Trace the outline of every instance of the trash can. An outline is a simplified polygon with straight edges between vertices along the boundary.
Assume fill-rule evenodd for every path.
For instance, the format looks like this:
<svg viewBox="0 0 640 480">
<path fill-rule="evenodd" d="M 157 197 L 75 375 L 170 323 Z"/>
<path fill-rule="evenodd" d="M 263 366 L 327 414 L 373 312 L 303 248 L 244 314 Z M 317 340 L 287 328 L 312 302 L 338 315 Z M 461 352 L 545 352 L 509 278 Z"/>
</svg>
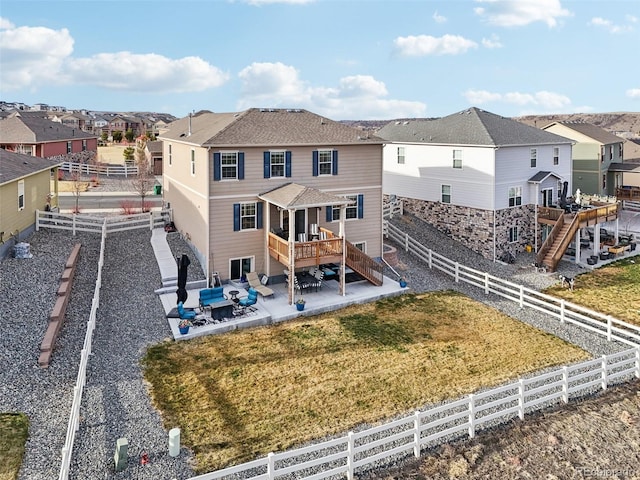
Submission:
<svg viewBox="0 0 640 480">
<path fill-rule="evenodd" d="M 160 185 L 154 185 L 154 191 L 155 195 L 160 195 L 162 190 L 162 186 Z"/>
</svg>

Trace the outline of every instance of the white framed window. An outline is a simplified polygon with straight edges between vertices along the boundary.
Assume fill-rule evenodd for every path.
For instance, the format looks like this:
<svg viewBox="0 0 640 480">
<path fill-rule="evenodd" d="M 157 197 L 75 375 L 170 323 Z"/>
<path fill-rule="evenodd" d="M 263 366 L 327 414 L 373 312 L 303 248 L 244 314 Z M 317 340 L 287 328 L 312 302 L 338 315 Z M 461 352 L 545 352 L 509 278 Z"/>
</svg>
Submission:
<svg viewBox="0 0 640 480">
<path fill-rule="evenodd" d="M 451 185 L 441 185 L 441 202 L 443 203 L 447 203 L 447 204 L 451 203 Z"/>
<path fill-rule="evenodd" d="M 271 151 L 270 154 L 270 177 L 285 177 L 285 151 Z"/>
<path fill-rule="evenodd" d="M 453 168 L 461 169 L 462 167 L 462 150 L 460 149 L 454 149 L 453 152 Z"/>
<path fill-rule="evenodd" d="M 170 143 L 168 146 L 168 165 L 171 166 L 172 164 L 172 146 Z"/>
<path fill-rule="evenodd" d="M 509 207 L 520 206 L 522 203 L 522 187 L 509 187 L 508 193 L 509 197 Z"/>
<path fill-rule="evenodd" d="M 67 141 L 67 154 L 68 154 L 72 153 L 72 141 Z"/>
<path fill-rule="evenodd" d="M 536 168 L 537 164 L 537 149 L 535 148 L 531 148 L 530 151 L 530 167 L 532 168 Z"/>
<path fill-rule="evenodd" d="M 618 156 L 619 156 L 621 160 L 623 156 L 623 143 L 619 143 L 618 146 Z"/>
<path fill-rule="evenodd" d="M 510 243 L 514 243 L 518 241 L 518 228 L 517 226 L 513 226 L 508 229 L 509 244 Z"/>
<path fill-rule="evenodd" d="M 559 165 L 559 147 L 553 147 L 553 165 Z"/>
<path fill-rule="evenodd" d="M 602 177 L 602 187 L 603 191 L 606 190 L 607 185 L 606 178 L 607 177 L 606 174 L 603 174 Z"/>
<path fill-rule="evenodd" d="M 240 230 L 249 230 L 257 228 L 257 213 L 256 202 L 250 203 L 240 203 Z"/>
<path fill-rule="evenodd" d="M 221 152 L 220 156 L 221 162 L 221 179 L 238 179 L 238 152 Z"/>
<path fill-rule="evenodd" d="M 366 253 L 367 249 L 366 248 L 366 241 L 361 241 L 359 242 L 353 242 L 354 247 L 363 252 L 364 253 Z"/>
<path fill-rule="evenodd" d="M 356 219 L 363 219 L 363 212 L 364 194 L 351 194 L 349 195 L 342 195 L 346 198 L 355 202 L 351 205 L 347 205 L 345 209 L 345 220 Z M 341 207 L 338 205 L 333 205 L 327 218 L 327 221 L 335 221 L 340 220 Z"/>
<path fill-rule="evenodd" d="M 332 161 L 333 155 L 332 150 L 318 150 L 318 171 L 319 175 L 332 175 L 333 171 L 332 170 Z"/>
<path fill-rule="evenodd" d="M 229 260 L 229 278 L 236 280 L 240 279 L 243 274 L 245 275 L 250 272 L 254 271 L 255 257 L 251 256 L 249 257 L 237 258 L 233 258 Z"/>
<path fill-rule="evenodd" d="M 18 180 L 18 210 L 20 211 L 24 209 L 25 207 L 25 195 L 24 190 L 25 192 L 24 180 L 20 180 L 19 182 Z"/>
<path fill-rule="evenodd" d="M 82 141 L 82 151 L 86 151 L 87 149 L 87 141 L 88 140 L 84 139 Z"/>
<path fill-rule="evenodd" d="M 397 163 L 400 164 L 405 164 L 405 147 L 397 147 Z"/>
<path fill-rule="evenodd" d="M 610 145 L 609 148 L 609 160 L 612 160 L 613 158 L 613 149 L 614 149 L 613 145 Z"/>
<path fill-rule="evenodd" d="M 16 150 L 17 153 L 20 153 L 33 156 L 34 154 L 34 146 L 30 145 L 19 145 Z"/>
<path fill-rule="evenodd" d="M 191 169 L 191 175 L 194 176 L 195 176 L 195 150 L 192 149 L 191 152 L 191 157 L 190 161 Z"/>
</svg>

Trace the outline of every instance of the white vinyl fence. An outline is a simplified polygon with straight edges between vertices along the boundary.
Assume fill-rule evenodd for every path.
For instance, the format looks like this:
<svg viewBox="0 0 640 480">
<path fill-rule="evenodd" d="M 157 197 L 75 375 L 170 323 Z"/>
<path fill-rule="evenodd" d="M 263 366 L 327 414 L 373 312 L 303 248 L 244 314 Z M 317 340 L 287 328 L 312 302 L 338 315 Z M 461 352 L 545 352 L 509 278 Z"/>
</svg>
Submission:
<svg viewBox="0 0 640 480">
<path fill-rule="evenodd" d="M 92 344 L 93 332 L 95 328 L 97 311 L 99 304 L 102 268 L 104 264 L 104 259 L 105 245 L 107 233 L 107 224 L 105 220 L 102 225 L 101 236 L 101 243 L 96 283 L 83 346 L 81 353 L 79 366 L 76 383 L 74 389 L 72 406 L 68 424 L 65 442 L 62 452 L 61 466 L 58 478 L 60 480 L 67 480 L 70 472 L 70 467 L 73 451 L 75 437 L 79 427 L 80 410 L 82 402 L 83 392 L 86 381 L 86 376 L 87 366 Z"/>
<path fill-rule="evenodd" d="M 125 177 L 138 175 L 138 166 L 120 165 L 94 164 L 63 162 L 59 168 L 61 170 L 67 171 L 71 173 L 77 173 L 87 175 L 125 176 Z"/>
<path fill-rule="evenodd" d="M 412 455 L 419 459 L 422 450 L 465 435 L 472 438 L 480 428 L 498 425 L 517 417 L 523 419 L 525 414 L 598 391 L 616 383 L 622 383 L 640 377 L 640 328 L 591 310 L 512 283 L 454 262 L 424 247 L 388 222 L 384 222 L 384 233 L 406 249 L 426 262 L 429 268 L 435 268 L 455 278 L 456 282 L 463 281 L 518 303 L 522 307 L 534 308 L 563 322 L 567 322 L 606 337 L 609 341 L 616 340 L 633 347 L 627 350 L 558 369 L 465 397 L 361 432 L 351 432 L 346 436 L 291 451 L 272 453 L 261 459 L 194 477 L 189 480 L 210 480 L 227 478 L 260 479 L 290 478 L 301 479 L 321 479 L 338 476 L 353 479 L 357 469 L 375 468 L 383 462 Z"/>
<path fill-rule="evenodd" d="M 126 215 L 117 215 L 102 217 L 79 214 L 48 212 L 44 211 L 36 210 L 36 219 L 35 223 L 36 231 L 43 227 L 65 230 L 70 230 L 74 236 L 77 232 L 90 232 L 101 233 L 104 224 L 108 233 L 144 228 L 162 228 L 170 217 L 170 210 L 152 211 L 147 213 L 143 213 Z"/>
</svg>

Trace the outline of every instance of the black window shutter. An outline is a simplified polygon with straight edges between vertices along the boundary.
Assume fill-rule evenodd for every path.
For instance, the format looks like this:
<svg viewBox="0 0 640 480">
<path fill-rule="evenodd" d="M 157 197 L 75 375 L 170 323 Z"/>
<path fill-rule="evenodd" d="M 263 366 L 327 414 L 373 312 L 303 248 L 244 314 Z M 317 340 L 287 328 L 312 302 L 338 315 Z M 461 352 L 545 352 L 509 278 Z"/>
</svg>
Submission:
<svg viewBox="0 0 640 480">
<path fill-rule="evenodd" d="M 358 219 L 362 219 L 363 217 L 364 199 L 364 195 L 362 194 L 358 194 L 357 199 L 357 213 Z"/>
<path fill-rule="evenodd" d="M 256 216 L 256 228 L 258 229 L 262 229 L 263 227 L 263 210 L 264 204 L 263 202 L 259 202 L 257 203 Z"/>
<path fill-rule="evenodd" d="M 264 152 L 263 153 L 263 164 L 264 178 L 270 178 L 270 152 L 266 151 Z"/>
<path fill-rule="evenodd" d="M 333 216 L 332 211 L 333 207 L 331 206 L 327 206 L 326 209 L 326 221 L 328 222 L 332 222 L 333 220 Z"/>
<path fill-rule="evenodd" d="M 333 149 L 332 154 L 332 175 L 337 175 L 338 173 L 338 151 Z"/>
<path fill-rule="evenodd" d="M 286 151 L 285 158 L 285 176 L 287 177 L 291 177 L 292 157 L 291 151 Z"/>
<path fill-rule="evenodd" d="M 216 151 L 213 155 L 214 176 L 214 180 L 217 181 L 221 180 L 221 160 L 220 153 Z"/>
<path fill-rule="evenodd" d="M 236 202 L 233 206 L 234 224 L 234 231 L 240 231 L 240 204 Z"/>
<path fill-rule="evenodd" d="M 318 156 L 318 151 L 313 151 L 313 155 L 312 157 L 313 161 L 312 174 L 314 176 L 318 176 L 319 172 L 319 168 L 318 163 L 319 163 Z"/>
<path fill-rule="evenodd" d="M 238 155 L 238 179 L 243 181 L 244 177 L 244 152 L 239 152 Z"/>
</svg>

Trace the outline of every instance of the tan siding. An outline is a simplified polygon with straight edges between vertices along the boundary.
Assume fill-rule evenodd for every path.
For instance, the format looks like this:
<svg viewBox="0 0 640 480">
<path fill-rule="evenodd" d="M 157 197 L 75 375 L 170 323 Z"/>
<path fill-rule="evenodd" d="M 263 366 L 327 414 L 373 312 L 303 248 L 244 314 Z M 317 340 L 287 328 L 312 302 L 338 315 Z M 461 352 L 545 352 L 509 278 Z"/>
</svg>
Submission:
<svg viewBox="0 0 640 480">
<path fill-rule="evenodd" d="M 8 238 L 9 234 L 17 230 L 22 231 L 26 229 L 35 223 L 35 209 L 44 210 L 46 203 L 46 197 L 50 190 L 50 174 L 48 170 L 24 178 L 25 209 L 18 211 L 18 181 L 11 182 L 7 184 L 0 186 L 0 231 L 5 232 L 5 240 Z"/>
</svg>

